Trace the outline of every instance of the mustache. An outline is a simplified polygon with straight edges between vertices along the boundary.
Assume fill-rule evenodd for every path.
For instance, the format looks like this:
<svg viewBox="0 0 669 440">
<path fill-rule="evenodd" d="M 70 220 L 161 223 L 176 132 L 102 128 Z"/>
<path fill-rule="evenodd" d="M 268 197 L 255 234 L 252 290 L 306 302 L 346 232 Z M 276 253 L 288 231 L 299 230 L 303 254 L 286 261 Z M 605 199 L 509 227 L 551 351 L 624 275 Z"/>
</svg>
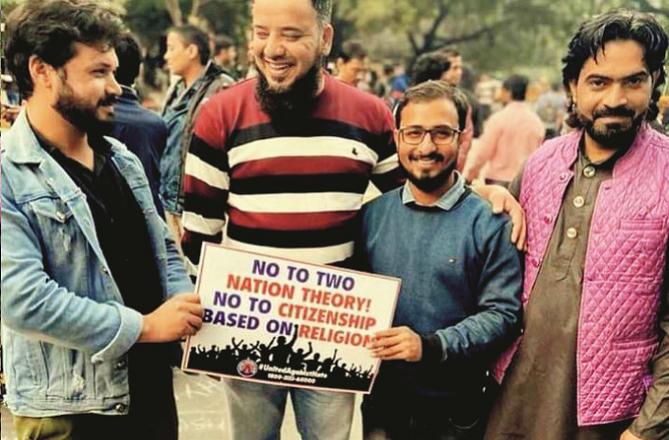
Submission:
<svg viewBox="0 0 669 440">
<path fill-rule="evenodd" d="M 117 100 L 117 97 L 114 95 L 110 95 L 106 97 L 99 101 L 98 106 L 107 106 L 115 104 Z"/>
<path fill-rule="evenodd" d="M 624 106 L 619 107 L 611 108 L 607 107 L 603 109 L 593 112 L 593 120 L 598 118 L 605 117 L 609 117 L 611 116 L 616 117 L 630 117 L 630 118 L 635 116 L 635 111 Z"/>
<path fill-rule="evenodd" d="M 412 158 L 416 160 L 424 159 L 428 159 L 438 161 L 444 161 L 445 157 L 441 154 L 437 152 L 435 152 L 425 155 L 412 155 Z"/>
</svg>

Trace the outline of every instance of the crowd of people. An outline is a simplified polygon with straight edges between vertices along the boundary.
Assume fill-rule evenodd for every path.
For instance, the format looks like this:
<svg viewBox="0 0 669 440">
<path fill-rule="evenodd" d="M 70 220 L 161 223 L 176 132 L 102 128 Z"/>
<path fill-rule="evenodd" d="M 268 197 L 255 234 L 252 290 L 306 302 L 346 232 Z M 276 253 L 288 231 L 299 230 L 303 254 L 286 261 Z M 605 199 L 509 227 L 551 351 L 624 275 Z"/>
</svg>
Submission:
<svg viewBox="0 0 669 440">
<path fill-rule="evenodd" d="M 485 73 L 471 82 L 465 54 L 451 46 L 420 55 L 406 72 L 401 63 L 375 64 L 362 42 L 349 40 L 334 54 L 331 0 L 253 0 L 249 68 L 241 69 L 234 41 L 224 36 L 213 37 L 192 24 L 166 30 L 165 68 L 174 79 L 156 112 L 138 82 L 144 51 L 115 9 L 94 0 L 27 0 L 7 16 L 4 52 L 8 72 L 3 74 L 2 119 L 12 127 L 2 132 L 2 351 L 7 403 L 19 439 L 177 439 L 179 423 L 171 375 L 181 340 L 201 329 L 204 310 L 193 285 L 205 241 L 309 263 L 334 265 L 403 279 L 392 327 L 373 334 L 370 353 L 382 362 L 372 389 L 355 408 L 355 394 L 223 378 L 226 406 L 220 410 L 231 439 L 278 440 L 288 395 L 295 409 L 298 430 L 303 439 L 349 440 L 355 411 L 361 411 L 364 439 L 489 440 L 669 440 L 669 138 L 662 133 L 667 34 L 651 14 L 618 9 L 585 19 L 566 46 L 561 79 L 552 83 L 513 73 L 500 81 Z M 201 365 L 257 360 L 269 365 L 358 376 L 362 385 L 370 380 L 371 368 L 340 364 L 336 352 L 324 360 L 294 334 L 263 344 L 233 340 L 233 346 L 192 347 L 192 354 Z M 372 184 L 382 194 L 365 204 Z"/>
</svg>

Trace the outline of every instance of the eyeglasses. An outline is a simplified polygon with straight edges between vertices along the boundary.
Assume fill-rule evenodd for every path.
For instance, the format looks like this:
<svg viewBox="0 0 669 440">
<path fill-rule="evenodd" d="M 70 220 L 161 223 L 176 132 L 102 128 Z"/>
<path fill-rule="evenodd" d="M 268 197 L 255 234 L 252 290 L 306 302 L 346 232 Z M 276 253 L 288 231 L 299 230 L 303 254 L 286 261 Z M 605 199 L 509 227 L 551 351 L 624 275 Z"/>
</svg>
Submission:
<svg viewBox="0 0 669 440">
<path fill-rule="evenodd" d="M 435 145 L 442 146 L 452 144 L 461 132 L 462 131 L 448 126 L 439 126 L 428 130 L 421 127 L 408 127 L 400 129 L 399 131 L 401 139 L 404 143 L 411 145 L 418 145 L 422 143 L 427 133 L 429 133 L 432 141 Z"/>
</svg>

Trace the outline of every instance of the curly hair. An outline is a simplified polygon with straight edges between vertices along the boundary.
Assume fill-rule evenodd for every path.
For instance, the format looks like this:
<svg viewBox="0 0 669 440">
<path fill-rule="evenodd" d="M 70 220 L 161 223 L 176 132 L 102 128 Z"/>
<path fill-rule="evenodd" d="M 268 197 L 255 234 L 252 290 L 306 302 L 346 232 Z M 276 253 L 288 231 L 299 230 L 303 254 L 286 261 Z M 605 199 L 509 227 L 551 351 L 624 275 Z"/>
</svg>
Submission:
<svg viewBox="0 0 669 440">
<path fill-rule="evenodd" d="M 7 18 L 7 38 L 5 44 L 5 54 L 8 67 L 15 77 L 22 96 L 26 99 L 32 95 L 34 85 L 28 67 L 30 57 L 34 55 L 55 68 L 60 68 L 75 56 L 75 42 L 111 49 L 124 29 L 119 10 L 101 1 L 83 0 L 28 0 L 12 11 Z"/>
<path fill-rule="evenodd" d="M 644 48 L 644 61 L 651 74 L 657 75 L 646 119 L 650 121 L 656 118 L 659 111 L 657 103 L 661 94 L 661 87 L 665 80 L 664 64 L 668 43 L 668 36 L 652 15 L 634 11 L 619 9 L 593 17 L 582 24 L 576 34 L 569 43 L 567 55 L 562 59 L 563 65 L 562 73 L 564 86 L 569 94 L 569 84 L 577 80 L 584 64 L 590 58 L 596 59 L 598 54 L 608 42 L 616 40 L 634 40 Z M 569 103 L 569 116 L 567 122 L 571 127 L 580 128 L 582 124 L 577 115 L 573 99 Z"/>
</svg>

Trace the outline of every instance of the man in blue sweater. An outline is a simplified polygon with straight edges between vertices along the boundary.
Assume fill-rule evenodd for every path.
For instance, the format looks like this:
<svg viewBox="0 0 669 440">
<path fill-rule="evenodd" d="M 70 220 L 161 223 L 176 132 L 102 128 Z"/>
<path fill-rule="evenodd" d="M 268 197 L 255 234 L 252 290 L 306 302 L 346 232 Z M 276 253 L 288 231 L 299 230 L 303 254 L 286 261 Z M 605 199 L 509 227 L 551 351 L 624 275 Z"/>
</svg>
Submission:
<svg viewBox="0 0 669 440">
<path fill-rule="evenodd" d="M 371 271 L 402 278 L 402 287 L 392 328 L 376 334 L 371 349 L 383 362 L 372 393 L 365 398 L 362 406 L 364 431 L 367 439 L 480 439 L 487 412 L 485 392 L 488 366 L 517 334 L 520 324 L 521 262 L 517 251 L 509 239 L 512 224 L 505 217 L 493 214 L 490 205 L 469 189 L 455 167 L 467 110 L 467 99 L 456 88 L 439 81 L 427 81 L 408 90 L 396 113 L 398 131 L 394 132 L 399 158 L 407 177 L 407 184 L 369 203 L 363 210 L 360 254 Z"/>
</svg>

